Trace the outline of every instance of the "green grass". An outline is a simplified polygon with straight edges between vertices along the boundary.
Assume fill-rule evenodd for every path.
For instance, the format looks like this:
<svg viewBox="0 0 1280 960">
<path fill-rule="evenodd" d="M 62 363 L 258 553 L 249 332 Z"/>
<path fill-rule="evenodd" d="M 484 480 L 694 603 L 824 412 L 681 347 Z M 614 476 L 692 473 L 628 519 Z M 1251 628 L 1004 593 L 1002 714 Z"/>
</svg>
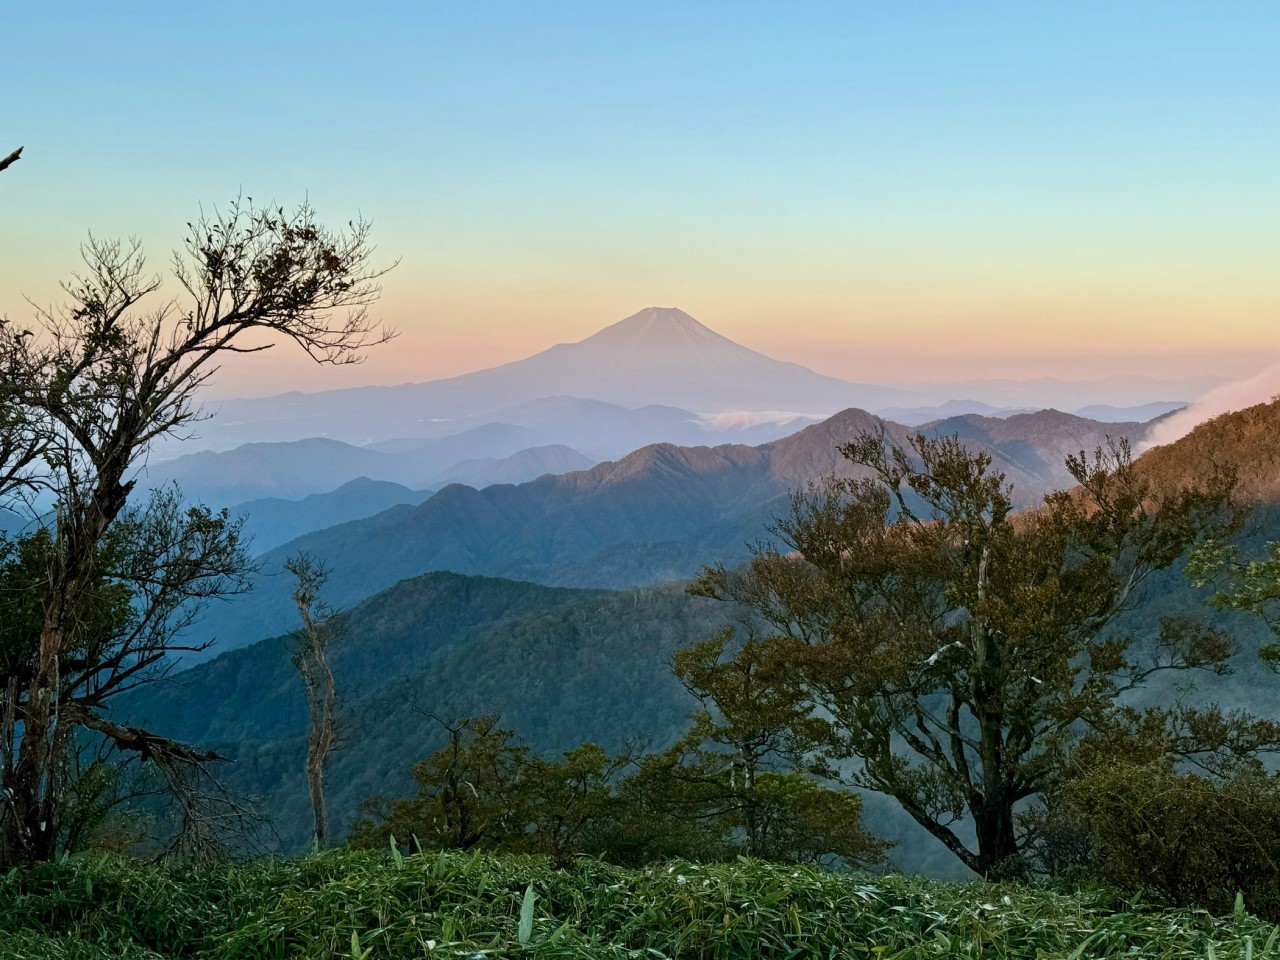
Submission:
<svg viewBox="0 0 1280 960">
<path fill-rule="evenodd" d="M 316 856 L 201 869 L 152 867 L 121 859 L 92 859 L 12 871 L 0 879 L 0 957 L 18 960 L 204 958 L 546 958 L 898 958 L 1193 958 L 1280 960 L 1280 929 L 1242 912 L 1228 918 L 1136 906 L 1103 892 L 1067 894 L 1017 886 L 955 885 L 902 876 L 839 875 L 759 863 L 702 866 L 680 863 L 633 872 L 585 860 L 572 870 L 554 871 L 539 859 L 446 853 L 407 857 L 339 851 Z"/>
</svg>

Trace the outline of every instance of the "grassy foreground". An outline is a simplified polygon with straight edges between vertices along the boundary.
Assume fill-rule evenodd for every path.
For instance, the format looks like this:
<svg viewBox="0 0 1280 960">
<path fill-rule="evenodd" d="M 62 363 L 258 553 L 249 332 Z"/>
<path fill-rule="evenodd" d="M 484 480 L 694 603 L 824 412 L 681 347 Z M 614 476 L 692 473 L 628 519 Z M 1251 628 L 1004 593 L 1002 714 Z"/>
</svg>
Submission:
<svg viewBox="0 0 1280 960">
<path fill-rule="evenodd" d="M 195 870 L 153 867 L 121 859 L 95 859 L 12 871 L 0 878 L 0 957 L 27 960 L 158 958 L 598 958 L 1029 958 L 1280 958 L 1280 929 L 1243 913 L 1219 920 L 1197 912 L 1138 909 L 1102 894 L 1065 895 L 1015 886 L 954 885 L 901 876 L 838 875 L 760 863 L 702 866 L 680 863 L 633 872 L 585 860 L 572 870 L 554 871 L 539 859 L 446 853 L 408 857 L 339 851 L 315 856 Z"/>
</svg>

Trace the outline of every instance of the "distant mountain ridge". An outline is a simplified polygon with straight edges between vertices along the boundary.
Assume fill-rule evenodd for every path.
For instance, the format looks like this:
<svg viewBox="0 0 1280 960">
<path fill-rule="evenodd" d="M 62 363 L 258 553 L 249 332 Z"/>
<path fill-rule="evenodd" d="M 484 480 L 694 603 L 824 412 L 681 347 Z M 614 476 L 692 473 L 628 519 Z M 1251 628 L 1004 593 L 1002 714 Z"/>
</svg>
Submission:
<svg viewBox="0 0 1280 960">
<path fill-rule="evenodd" d="M 293 441 L 247 444 L 225 451 L 203 451 L 152 462 L 141 479 L 152 486 L 175 481 L 187 495 L 217 504 L 269 497 L 291 499 L 326 492 L 360 476 L 398 483 L 414 489 L 440 486 L 451 480 L 481 486 L 496 482 L 524 482 L 545 473 L 581 469 L 601 460 L 619 458 L 647 444 L 666 441 L 684 445 L 719 444 L 729 442 L 757 444 L 787 435 L 814 421 L 803 417 L 752 422 L 706 422 L 690 411 L 657 405 L 635 408 L 570 397 L 547 397 L 495 412 L 493 422 L 475 417 L 441 421 L 433 426 L 431 436 L 392 438 L 361 447 L 323 436 Z M 563 448 L 574 451 L 577 457 L 565 457 Z M 546 452 L 561 447 L 559 456 Z"/>
<path fill-rule="evenodd" d="M 299 500 L 272 498 L 247 501 L 230 508 L 231 515 L 244 518 L 243 532 L 251 538 L 252 551 L 261 553 L 311 531 L 374 515 L 397 505 L 416 505 L 431 495 L 435 490 L 414 490 L 397 483 L 358 477 L 327 493 L 313 494 Z"/>
<path fill-rule="evenodd" d="M 1095 404 L 1072 411 L 1079 416 L 1107 422 L 1126 421 L 1148 422 L 1186 407 L 1188 401 L 1155 401 L 1148 403 L 1125 407 L 1103 404 Z"/>
<path fill-rule="evenodd" d="M 954 400 L 938 405 L 918 407 L 891 407 L 874 411 L 878 416 L 908 425 L 918 425 L 949 417 L 973 413 L 984 416 L 1004 418 L 1017 414 L 1032 413 L 1047 407 L 1043 405 L 1032 407 L 1000 407 L 974 400 Z M 1120 406 L 1108 404 L 1094 404 L 1068 411 L 1079 417 L 1097 421 L 1117 423 L 1146 422 L 1185 407 L 1186 401 L 1157 401 L 1133 406 Z"/>
<path fill-rule="evenodd" d="M 463 461 L 435 476 L 433 483 L 440 486 L 457 483 L 479 488 L 498 483 L 523 483 L 546 474 L 561 474 L 589 469 L 595 462 L 572 448 L 559 444 L 527 448 L 505 458 L 485 458 Z"/>
<path fill-rule="evenodd" d="M 837 449 L 862 431 L 884 429 L 891 440 L 904 443 L 912 429 L 851 409 L 785 438 L 762 445 L 680 446 L 657 443 L 587 470 L 479 490 L 460 485 L 449 485 L 416 507 L 398 506 L 374 516 L 310 533 L 261 556 L 263 571 L 278 571 L 288 553 L 302 548 L 330 562 L 334 569 L 332 602 L 345 606 L 403 579 L 433 570 L 506 577 L 554 585 L 613 588 L 686 578 L 709 562 L 737 562 L 746 557 L 746 544 L 763 536 L 770 518 L 785 511 L 790 491 L 831 473 L 847 474 L 850 468 Z M 1033 504 L 1046 492 L 1072 483 L 1057 452 L 1093 448 L 1119 432 L 1115 427 L 1051 411 L 1002 420 L 969 415 L 924 428 L 927 432 L 962 433 L 968 444 L 987 451 L 1014 485 L 1019 504 Z M 283 577 L 263 576 L 255 592 L 213 610 L 205 627 L 227 645 L 236 646 L 285 627 L 293 615 Z"/>
<path fill-rule="evenodd" d="M 1017 413 L 1035 412 L 1029 409 L 1000 407 L 974 400 L 958 399 L 935 405 L 915 407 L 891 407 L 875 410 L 876 415 L 909 426 L 915 426 L 935 421 L 947 417 L 974 414 L 991 417 L 1002 417 Z"/>
</svg>

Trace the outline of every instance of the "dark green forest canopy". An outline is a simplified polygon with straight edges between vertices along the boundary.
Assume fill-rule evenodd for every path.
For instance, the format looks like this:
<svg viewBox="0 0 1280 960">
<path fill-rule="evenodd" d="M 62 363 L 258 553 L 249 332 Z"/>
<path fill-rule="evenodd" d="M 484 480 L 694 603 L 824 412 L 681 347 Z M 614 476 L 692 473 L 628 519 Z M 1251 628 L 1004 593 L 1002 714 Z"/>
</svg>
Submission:
<svg viewBox="0 0 1280 960">
<path fill-rule="evenodd" d="M 431 714 L 447 719 L 494 711 L 538 751 L 554 753 L 590 740 L 613 750 L 640 739 L 661 748 L 677 736 L 695 703 L 670 673 L 673 652 L 717 632 L 730 612 L 722 605 L 688 596 L 681 584 L 621 591 L 574 590 L 439 572 L 408 580 L 356 606 L 344 616 L 332 653 L 343 701 L 339 731 L 341 747 L 332 757 L 329 778 L 336 829 L 344 830 L 360 801 L 373 794 L 409 790 L 409 767 L 443 744 L 443 730 Z M 302 692 L 289 661 L 289 638 L 277 637 L 223 655 L 119 702 L 119 716 L 165 723 L 180 736 L 215 748 L 234 760 L 224 770 L 230 784 L 244 793 L 266 795 L 287 849 L 299 849 L 307 843 L 301 763 L 307 714 Z"/>
</svg>

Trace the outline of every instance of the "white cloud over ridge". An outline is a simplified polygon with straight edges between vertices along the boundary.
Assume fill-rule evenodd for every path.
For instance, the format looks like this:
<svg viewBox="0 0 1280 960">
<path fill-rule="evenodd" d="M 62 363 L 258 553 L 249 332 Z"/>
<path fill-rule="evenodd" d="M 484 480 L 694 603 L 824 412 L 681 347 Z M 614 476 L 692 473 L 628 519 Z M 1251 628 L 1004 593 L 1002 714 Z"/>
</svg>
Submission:
<svg viewBox="0 0 1280 960">
<path fill-rule="evenodd" d="M 1182 410 L 1171 415 L 1154 426 L 1142 446 L 1142 450 L 1176 441 L 1204 422 L 1222 414 L 1267 402 L 1280 395 L 1280 362 L 1265 369 L 1253 377 L 1225 384 L 1212 390 Z"/>
</svg>

